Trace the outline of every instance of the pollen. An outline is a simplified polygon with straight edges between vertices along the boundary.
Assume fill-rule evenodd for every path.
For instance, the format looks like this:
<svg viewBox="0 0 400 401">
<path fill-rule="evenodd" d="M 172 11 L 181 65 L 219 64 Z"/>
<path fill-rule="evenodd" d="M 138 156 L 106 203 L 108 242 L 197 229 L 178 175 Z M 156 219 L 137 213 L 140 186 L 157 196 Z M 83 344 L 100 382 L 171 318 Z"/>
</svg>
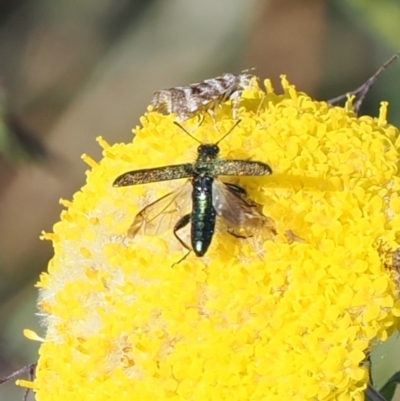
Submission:
<svg viewBox="0 0 400 401">
<path fill-rule="evenodd" d="M 336 107 L 314 100 L 294 87 L 283 77 L 281 94 L 266 80 L 267 94 L 254 83 L 242 93 L 235 117 L 230 99 L 214 109 L 212 117 L 208 111 L 181 124 L 202 143 L 216 143 L 239 119 L 240 123 L 219 145 L 221 158 L 257 160 L 272 166 L 272 175 L 257 177 L 219 177 L 222 181 L 239 185 L 259 207 L 269 225 L 257 229 L 253 236 L 233 235 L 222 225 L 218 225 L 210 248 L 202 258 L 184 249 L 174 235 L 174 227 L 180 218 L 173 210 L 162 211 L 155 235 L 145 235 L 138 229 L 132 239 L 127 234 L 136 215 L 146 206 L 185 184 L 185 180 L 164 181 L 150 184 L 114 187 L 113 180 L 127 171 L 193 162 L 198 143 L 174 123 L 174 115 L 163 115 L 151 110 L 142 118 L 132 143 L 110 145 L 99 137 L 104 159 L 97 162 L 85 155 L 84 160 L 89 166 L 86 185 L 69 201 L 62 202 L 65 208 L 52 233 L 42 235 L 53 243 L 54 255 L 37 285 L 40 290 L 39 307 L 46 332 L 41 347 L 35 382 L 24 384 L 34 389 L 37 401 L 84 400 L 193 400 L 363 400 L 368 377 L 365 362 L 372 344 L 378 340 L 385 341 L 399 326 L 400 308 L 397 263 L 393 255 L 399 248 L 400 182 L 398 168 L 399 130 L 387 123 L 387 104 L 382 104 L 377 118 L 366 116 L 356 117 L 349 106 Z"/>
</svg>

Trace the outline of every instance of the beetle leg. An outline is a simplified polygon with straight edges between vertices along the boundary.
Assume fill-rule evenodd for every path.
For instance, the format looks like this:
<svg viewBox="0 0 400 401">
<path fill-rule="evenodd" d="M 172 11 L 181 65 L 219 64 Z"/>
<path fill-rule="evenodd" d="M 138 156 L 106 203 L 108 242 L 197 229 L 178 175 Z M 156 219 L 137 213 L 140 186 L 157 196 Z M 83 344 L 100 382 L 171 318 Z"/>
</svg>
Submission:
<svg viewBox="0 0 400 401">
<path fill-rule="evenodd" d="M 186 248 L 189 252 L 184 255 L 179 261 L 175 262 L 172 266 L 173 267 L 178 264 L 185 260 L 187 256 L 191 253 L 191 248 L 179 237 L 178 232 L 180 230 L 189 224 L 192 215 L 188 214 L 184 216 L 176 223 L 176 224 L 173 230 L 174 235 L 184 248 Z"/>
</svg>

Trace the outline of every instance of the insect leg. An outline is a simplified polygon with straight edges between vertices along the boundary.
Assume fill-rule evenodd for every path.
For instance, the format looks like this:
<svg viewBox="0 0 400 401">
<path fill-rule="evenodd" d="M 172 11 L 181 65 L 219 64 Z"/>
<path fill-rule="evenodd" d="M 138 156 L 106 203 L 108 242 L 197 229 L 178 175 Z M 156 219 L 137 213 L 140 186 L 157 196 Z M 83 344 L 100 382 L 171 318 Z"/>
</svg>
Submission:
<svg viewBox="0 0 400 401">
<path fill-rule="evenodd" d="M 188 251 L 183 257 L 176 262 L 171 265 L 172 269 L 175 265 L 177 265 L 183 261 L 188 257 L 191 252 L 192 251 Z"/>
<path fill-rule="evenodd" d="M 236 238 L 244 239 L 252 237 L 254 235 L 242 235 L 237 233 L 232 229 L 228 229 L 227 232 L 231 235 Z"/>
<path fill-rule="evenodd" d="M 217 129 L 218 129 L 217 126 L 216 118 L 215 117 L 216 113 L 215 112 L 215 108 L 218 106 L 216 105 L 213 107 L 208 109 L 207 111 L 211 118 L 213 122 L 214 127 Z"/>
<path fill-rule="evenodd" d="M 173 231 L 174 235 L 179 242 L 180 242 L 182 246 L 191 251 L 191 248 L 181 239 L 177 233 L 178 231 L 188 225 L 191 219 L 191 215 L 190 214 L 186 214 L 188 215 L 183 216 L 176 224 Z"/>
<path fill-rule="evenodd" d="M 205 118 L 205 115 L 203 114 L 196 114 L 196 119 L 197 117 L 198 121 L 194 130 L 195 131 L 201 126 Z"/>
<path fill-rule="evenodd" d="M 180 242 L 182 246 L 188 250 L 188 253 L 187 253 L 178 261 L 174 263 L 171 267 L 173 267 L 178 264 L 180 263 L 187 258 L 187 257 L 191 252 L 191 248 L 181 239 L 177 233 L 177 231 L 178 231 L 183 228 L 189 224 L 191 218 L 191 214 L 186 214 L 188 215 L 183 216 L 176 224 L 173 231 L 174 235 L 179 242 Z"/>
<path fill-rule="evenodd" d="M 228 183 L 224 182 L 224 186 L 225 185 L 234 193 L 243 196 L 247 196 L 247 193 L 245 189 L 237 185 L 230 183 Z"/>
<path fill-rule="evenodd" d="M 240 105 L 241 96 L 241 92 L 235 92 L 230 98 L 232 102 L 232 117 L 234 121 L 237 121 L 238 117 L 239 103 Z"/>
</svg>

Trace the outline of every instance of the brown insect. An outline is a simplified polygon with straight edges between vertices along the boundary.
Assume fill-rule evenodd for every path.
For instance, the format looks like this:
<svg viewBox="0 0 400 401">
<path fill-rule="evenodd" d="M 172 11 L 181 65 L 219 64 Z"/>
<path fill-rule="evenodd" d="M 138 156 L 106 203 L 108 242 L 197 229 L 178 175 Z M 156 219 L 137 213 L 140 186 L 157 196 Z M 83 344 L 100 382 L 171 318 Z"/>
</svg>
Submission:
<svg viewBox="0 0 400 401">
<path fill-rule="evenodd" d="M 223 102 L 231 99 L 234 101 L 233 110 L 237 109 L 241 94 L 245 88 L 250 87 L 251 79 L 255 76 L 244 73 L 237 75 L 226 73 L 218 77 L 206 80 L 186 86 L 164 89 L 154 93 L 151 103 L 155 111 L 176 114 L 178 121 L 184 121 L 205 110 L 211 110 Z"/>
</svg>

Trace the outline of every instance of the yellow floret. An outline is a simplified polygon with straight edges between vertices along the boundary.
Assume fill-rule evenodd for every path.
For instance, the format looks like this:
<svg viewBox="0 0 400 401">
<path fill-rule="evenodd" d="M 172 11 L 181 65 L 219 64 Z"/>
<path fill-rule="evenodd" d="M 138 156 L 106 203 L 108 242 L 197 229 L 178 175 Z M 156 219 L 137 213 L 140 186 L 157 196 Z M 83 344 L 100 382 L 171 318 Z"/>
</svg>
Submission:
<svg viewBox="0 0 400 401">
<path fill-rule="evenodd" d="M 84 155 L 84 159 L 91 167 L 86 184 L 71 202 L 62 202 L 67 208 L 51 234 L 43 235 L 54 242 L 55 253 L 48 270 L 40 279 L 40 302 L 47 331 L 41 350 L 34 387 L 38 401 L 83 400 L 109 401 L 156 400 L 239 400 L 362 400 L 368 377 L 363 363 L 374 339 L 385 339 L 397 328 L 400 306 L 391 254 L 399 247 L 400 211 L 398 161 L 399 131 L 386 123 L 386 104 L 382 105 L 379 117 L 356 117 L 348 104 L 343 108 L 312 100 L 282 79 L 284 94 L 275 94 L 269 81 L 267 94 L 254 87 L 243 93 L 238 114 L 241 122 L 220 145 L 222 158 L 259 160 L 271 166 L 274 174 L 264 177 L 243 177 L 224 180 L 241 185 L 276 225 L 276 236 L 261 232 L 250 238 L 237 238 L 222 230 L 215 233 L 210 249 L 202 259 L 192 254 L 176 265 L 186 252 L 173 235 L 172 227 L 157 235 L 128 238 L 127 231 L 135 215 L 145 206 L 183 184 L 182 180 L 117 188 L 112 185 L 116 177 L 126 171 L 194 161 L 198 144 L 173 123 L 174 115 L 165 116 L 149 111 L 143 118 L 132 143 L 111 146 L 100 138 L 104 158 L 98 163 Z M 214 120 L 207 114 L 199 127 L 196 117 L 185 123 L 185 127 L 203 143 L 217 142 L 233 125 L 230 102 L 216 108 Z"/>
</svg>

